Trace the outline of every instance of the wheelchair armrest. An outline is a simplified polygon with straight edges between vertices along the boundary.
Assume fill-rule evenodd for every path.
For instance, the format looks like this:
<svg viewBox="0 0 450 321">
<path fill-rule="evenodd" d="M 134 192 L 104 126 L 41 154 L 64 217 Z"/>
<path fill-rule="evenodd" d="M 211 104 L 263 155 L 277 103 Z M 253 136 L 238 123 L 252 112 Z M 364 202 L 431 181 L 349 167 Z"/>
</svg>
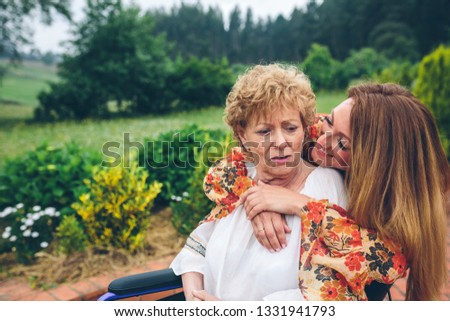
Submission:
<svg viewBox="0 0 450 321">
<path fill-rule="evenodd" d="M 108 293 L 104 294 L 99 300 L 116 300 L 130 297 L 143 295 L 152 293 L 156 293 L 168 290 L 182 288 L 182 284 L 181 277 L 175 275 L 172 269 L 163 269 L 165 270 L 160 270 L 131 275 L 119 278 L 112 281 L 108 287 Z"/>
</svg>

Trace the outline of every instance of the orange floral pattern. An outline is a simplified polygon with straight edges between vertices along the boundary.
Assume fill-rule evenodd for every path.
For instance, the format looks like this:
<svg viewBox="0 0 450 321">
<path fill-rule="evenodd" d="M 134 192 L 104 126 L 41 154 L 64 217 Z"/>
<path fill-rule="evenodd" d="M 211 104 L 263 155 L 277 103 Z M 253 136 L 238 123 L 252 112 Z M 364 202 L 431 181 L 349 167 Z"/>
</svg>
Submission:
<svg viewBox="0 0 450 321">
<path fill-rule="evenodd" d="M 407 265 L 406 258 L 399 246 L 388 240 L 381 240 L 374 229 L 360 228 L 347 214 L 346 210 L 334 204 L 330 204 L 325 200 L 307 202 L 300 213 L 302 228 L 299 269 L 299 287 L 306 299 L 311 300 L 368 300 L 364 288 L 373 281 L 388 284 L 392 284 L 399 278 L 406 276 Z M 210 169 L 204 181 L 204 189 L 207 196 L 217 204 L 204 221 L 210 221 L 227 216 L 240 204 L 240 196 L 249 188 L 255 185 L 254 181 L 247 176 L 247 170 L 245 164 L 245 156 L 240 148 L 234 148 L 227 157 L 215 163 Z M 312 125 L 308 130 L 312 138 L 316 129 L 311 129 Z M 322 121 L 320 116 L 315 120 Z"/>
</svg>

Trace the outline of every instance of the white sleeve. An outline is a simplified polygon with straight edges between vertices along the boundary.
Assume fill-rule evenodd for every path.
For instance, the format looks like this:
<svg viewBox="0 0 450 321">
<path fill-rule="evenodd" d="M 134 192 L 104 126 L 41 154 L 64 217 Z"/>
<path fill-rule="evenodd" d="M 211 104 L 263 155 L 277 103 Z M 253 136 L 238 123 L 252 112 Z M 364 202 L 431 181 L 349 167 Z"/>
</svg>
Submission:
<svg viewBox="0 0 450 321">
<path fill-rule="evenodd" d="M 181 275 L 188 272 L 198 272 L 204 275 L 205 255 L 206 247 L 211 235 L 214 230 L 215 222 L 213 221 L 204 223 L 197 227 L 189 236 L 184 247 L 174 259 L 170 265 L 176 275 Z"/>
</svg>

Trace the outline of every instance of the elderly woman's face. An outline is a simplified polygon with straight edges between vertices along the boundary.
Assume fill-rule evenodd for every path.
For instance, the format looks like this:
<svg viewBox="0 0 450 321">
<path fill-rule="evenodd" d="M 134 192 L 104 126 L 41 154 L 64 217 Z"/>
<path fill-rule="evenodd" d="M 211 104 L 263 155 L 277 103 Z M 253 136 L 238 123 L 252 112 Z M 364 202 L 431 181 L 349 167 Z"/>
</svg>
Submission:
<svg viewBox="0 0 450 321">
<path fill-rule="evenodd" d="M 321 136 L 318 138 L 317 143 L 311 152 L 311 156 L 314 162 L 324 167 L 331 167 L 346 171 L 349 167 L 351 162 L 350 155 L 350 116 L 353 103 L 352 98 L 346 100 L 336 107 L 323 123 Z"/>
<path fill-rule="evenodd" d="M 289 174 L 298 169 L 301 161 L 301 155 L 302 145 L 304 138 L 304 129 L 299 111 L 292 108 L 284 108 L 279 111 L 274 112 L 272 117 L 252 121 L 240 132 L 240 139 L 248 151 L 252 153 L 255 165 L 259 176 L 270 179 L 272 177 L 281 177 Z"/>
</svg>

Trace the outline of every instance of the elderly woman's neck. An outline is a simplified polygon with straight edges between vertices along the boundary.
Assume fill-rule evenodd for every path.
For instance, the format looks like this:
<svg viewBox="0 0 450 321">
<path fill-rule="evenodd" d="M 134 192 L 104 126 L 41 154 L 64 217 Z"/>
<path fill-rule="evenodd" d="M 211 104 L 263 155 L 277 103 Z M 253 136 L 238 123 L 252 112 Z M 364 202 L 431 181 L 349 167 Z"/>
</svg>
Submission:
<svg viewBox="0 0 450 321">
<path fill-rule="evenodd" d="M 309 166 L 303 164 L 296 167 L 290 172 L 284 175 L 275 176 L 268 174 L 264 173 L 258 174 L 257 179 L 262 181 L 267 184 L 271 185 L 284 187 L 292 190 L 297 191 L 303 188 L 305 182 L 309 174 L 313 171 L 315 167 Z"/>
</svg>

